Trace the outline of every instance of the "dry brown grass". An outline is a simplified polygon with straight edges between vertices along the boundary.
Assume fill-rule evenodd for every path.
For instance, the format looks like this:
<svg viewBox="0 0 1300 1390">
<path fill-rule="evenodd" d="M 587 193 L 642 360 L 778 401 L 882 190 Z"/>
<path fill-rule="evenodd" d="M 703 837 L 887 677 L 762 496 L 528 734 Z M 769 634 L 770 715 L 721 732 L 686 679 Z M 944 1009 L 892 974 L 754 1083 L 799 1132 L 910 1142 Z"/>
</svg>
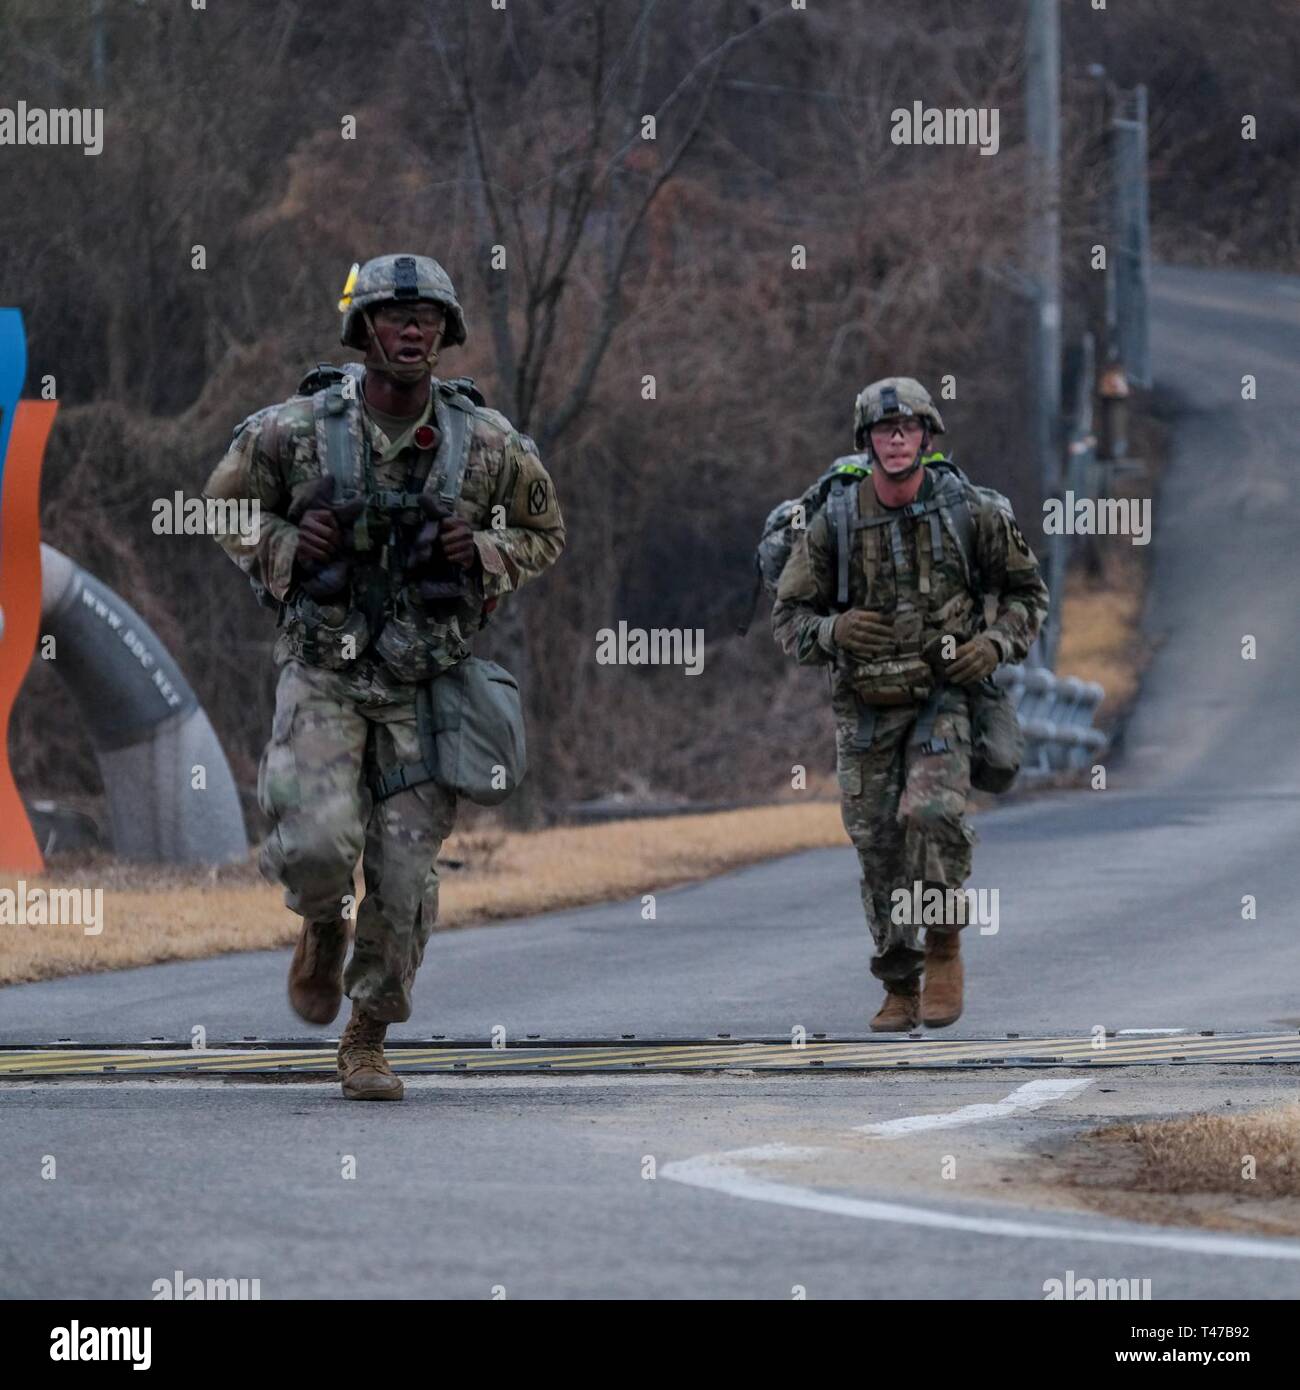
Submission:
<svg viewBox="0 0 1300 1390">
<path fill-rule="evenodd" d="M 1112 727 L 1124 717 L 1135 699 L 1151 652 L 1141 633 L 1141 621 L 1149 577 L 1152 545 L 1137 547 L 1117 536 L 1096 539 L 1093 566 L 1086 565 L 1086 541 L 1076 540 L 1077 551 L 1067 580 L 1057 664 L 1058 674 L 1099 682 L 1106 692 L 1095 721 L 1102 727 Z M 1117 485 L 1114 496 L 1157 497 L 1168 454 L 1167 428 L 1144 405 L 1131 419 L 1133 459 L 1145 469 Z"/>
<path fill-rule="evenodd" d="M 1073 572 L 1067 583 L 1057 667 L 1058 673 L 1100 683 L 1106 692 L 1098 716 L 1098 723 L 1110 723 L 1130 705 L 1137 693 L 1148 652 L 1140 637 L 1140 619 L 1145 590 L 1145 567 L 1141 561 L 1114 548 L 1109 551 L 1099 579 Z"/>
<path fill-rule="evenodd" d="M 439 859 L 442 884 L 439 927 L 444 929 L 627 897 L 663 889 L 784 853 L 847 843 L 835 802 L 807 801 L 703 815 L 666 817 L 583 827 L 562 827 L 524 834 L 476 826 L 449 838 Z M 293 944 L 299 920 L 283 906 L 280 890 L 264 884 L 251 864 L 217 871 L 143 868 L 88 859 L 77 867 L 26 879 L 28 888 L 103 888 L 103 932 L 87 937 L 79 926 L 0 926 L 0 985 Z M 16 875 L 0 875 L 0 889 L 16 889 Z"/>
<path fill-rule="evenodd" d="M 1262 1197 L 1300 1197 L 1300 1102 L 1290 1102 L 1266 1109 L 1237 1115 L 1197 1115 L 1167 1120 L 1112 1126 L 1089 1137 L 1101 1146 L 1131 1146 L 1119 1171 L 1124 1189 L 1153 1193 L 1249 1193 Z M 1254 1178 L 1247 1177 L 1248 1159 L 1253 1159 Z"/>
<path fill-rule="evenodd" d="M 1289 1102 L 1239 1114 L 1193 1115 L 1163 1120 L 1112 1125 L 1079 1137 L 1042 1165 L 1043 1192 L 1054 1200 L 1121 1219 L 1279 1237 L 1300 1237 L 1300 1112 L 1300 1103 Z M 1251 1157 L 1254 1161 L 1254 1178 L 1247 1177 Z"/>
</svg>

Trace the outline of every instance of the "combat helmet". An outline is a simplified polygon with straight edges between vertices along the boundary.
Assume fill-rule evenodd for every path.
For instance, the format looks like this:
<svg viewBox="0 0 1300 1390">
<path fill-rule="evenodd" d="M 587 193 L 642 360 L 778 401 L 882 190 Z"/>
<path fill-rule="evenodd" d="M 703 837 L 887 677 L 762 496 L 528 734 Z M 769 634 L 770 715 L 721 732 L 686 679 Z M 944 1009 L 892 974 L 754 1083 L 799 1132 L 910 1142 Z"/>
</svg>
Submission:
<svg viewBox="0 0 1300 1390">
<path fill-rule="evenodd" d="M 946 432 L 942 419 L 927 390 L 916 379 L 905 377 L 888 377 L 869 384 L 856 398 L 854 412 L 854 433 L 855 447 L 860 450 L 869 448 L 869 431 L 872 425 L 889 418 L 916 417 L 924 421 L 930 433 L 939 434 Z"/>
<path fill-rule="evenodd" d="M 371 259 L 359 266 L 353 265 L 338 305 L 342 316 L 341 341 L 344 345 L 364 351 L 369 340 L 363 326 L 370 310 L 385 303 L 428 299 L 442 306 L 448 319 L 441 345 L 450 347 L 464 343 L 467 336 L 465 319 L 450 277 L 438 262 L 428 257 L 409 254 L 390 254 Z"/>
</svg>

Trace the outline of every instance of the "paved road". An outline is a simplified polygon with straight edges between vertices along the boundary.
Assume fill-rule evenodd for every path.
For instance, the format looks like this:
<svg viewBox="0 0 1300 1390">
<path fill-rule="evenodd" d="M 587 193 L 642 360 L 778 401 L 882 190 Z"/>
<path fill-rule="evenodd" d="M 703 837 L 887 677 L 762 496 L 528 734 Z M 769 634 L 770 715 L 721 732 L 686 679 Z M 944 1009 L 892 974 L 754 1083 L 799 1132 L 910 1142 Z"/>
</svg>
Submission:
<svg viewBox="0 0 1300 1390">
<path fill-rule="evenodd" d="M 1289 909 L 1296 801 L 1108 791 L 1036 799 L 980 818 L 976 885 L 999 889 L 999 931 L 967 940 L 971 1006 L 947 1037 L 1118 1028 L 1268 1028 L 1300 1021 L 1300 938 Z M 805 853 L 662 893 L 655 922 L 642 922 L 638 900 L 432 938 L 418 989 L 416 1014 L 393 1036 L 487 1038 L 498 1023 L 511 1036 L 788 1034 L 792 1027 L 859 1036 L 879 1001 L 868 958 L 851 850 Z M 183 1040 L 201 1023 L 209 1040 L 336 1034 L 299 1023 L 284 1002 L 285 953 L 259 953 L 11 988 L 0 995 L 0 1041 L 137 1041 L 156 1035 Z M 1248 925 L 1240 920 L 1241 894 L 1257 894 L 1261 919 Z"/>
<path fill-rule="evenodd" d="M 529 1297 L 788 1298 L 799 1284 L 814 1298 L 1039 1298 L 1051 1277 L 1150 1278 L 1154 1297 L 1300 1298 L 1300 1241 L 1284 1261 L 1249 1254 L 1218 1254 L 1081 1239 L 1081 1234 L 1150 1236 L 1150 1228 L 1057 1210 L 1025 1214 L 986 1182 L 987 1146 L 1014 1145 L 1027 1135 L 1023 1118 L 948 1131 L 908 1145 L 848 1133 L 864 1122 L 999 1100 L 1028 1079 L 1027 1073 L 861 1078 L 688 1078 L 418 1079 L 400 1106 L 349 1106 L 326 1084 L 49 1083 L 3 1095 L 6 1122 L 0 1129 L 5 1198 L 0 1237 L 0 1295 L 150 1299 L 153 1281 L 174 1276 L 260 1279 L 262 1297 L 425 1297 Z M 736 1197 L 675 1180 L 672 1163 L 774 1142 L 826 1147 L 839 1167 L 780 1167 L 782 1184 L 902 1208 L 883 1221 Z M 1181 1069 L 1175 1091 L 1139 1077 L 1128 1090 L 1108 1076 L 1065 1103 L 1037 1112 L 1034 1141 L 1041 1144 L 1082 1124 L 1132 1111 L 1274 1099 L 1284 1082 L 1275 1075 Z M 944 1218 L 1009 1220 L 1008 1235 L 917 1222 L 916 1211 Z M 39 1177 L 45 1153 L 59 1163 L 53 1182 Z M 939 1176 L 946 1153 L 957 1158 L 954 1180 Z M 1023 1233 L 1044 1224 L 1063 1233 L 1057 1238 Z"/>
<path fill-rule="evenodd" d="M 1300 742 L 1295 735 L 1300 693 L 1300 651 L 1296 616 L 1300 611 L 1300 567 L 1296 555 L 1300 505 L 1300 279 L 1262 274 L 1165 270 L 1154 277 L 1153 355 L 1160 382 L 1179 399 L 1182 410 L 1173 435 L 1174 464 L 1155 506 L 1157 541 L 1147 630 L 1161 647 L 1130 730 L 1128 783 L 1214 797 L 1231 820 L 1242 798 L 1271 796 L 1276 820 L 1295 831 L 1300 792 Z M 1257 639 L 1257 658 L 1242 660 L 1242 638 L 1249 633 Z M 1255 376 L 1257 400 L 1242 401 L 1242 378 Z"/>
<path fill-rule="evenodd" d="M 481 1295 L 498 1283 L 510 1294 L 788 1295 L 795 1282 L 817 1296 L 888 1294 L 1031 1297 L 1054 1272 L 1159 1275 L 1155 1295 L 1297 1296 L 1296 1262 L 1212 1250 L 1191 1261 L 1174 1250 L 896 1222 L 860 1205 L 829 1209 L 639 1176 L 642 1155 L 681 1165 L 703 1154 L 807 1143 L 899 1110 L 899 1093 L 877 1079 L 418 1082 L 404 1107 L 346 1108 L 333 1089 L 172 1084 L 7 1086 L 0 1093 L 6 1220 L 0 1226 L 0 1290 L 133 1296 L 170 1271 L 263 1278 L 266 1295 L 370 1292 Z M 1154 354 L 1164 387 L 1182 401 L 1168 477 L 1154 510 L 1157 545 L 1148 629 L 1158 650 L 1109 790 L 1036 798 L 982 816 L 975 885 L 999 889 L 999 932 L 969 941 L 971 1006 L 953 1036 L 1122 1028 L 1261 1029 L 1300 1024 L 1300 957 L 1290 859 L 1300 838 L 1300 747 L 1295 739 L 1300 569 L 1291 556 L 1300 525 L 1300 415 L 1294 387 L 1300 351 L 1300 291 L 1282 277 L 1166 270 L 1155 278 Z M 514 1035 L 783 1033 L 794 1027 L 859 1034 L 875 1004 L 849 852 L 823 850 L 662 894 L 653 924 L 627 903 L 433 938 L 408 1036 L 484 1037 L 498 1023 Z M 281 999 L 286 954 L 258 954 L 9 989 L 0 996 L 0 1041 L 182 1037 L 201 1022 L 210 1038 L 302 1034 Z M 917 1114 L 1006 1096 L 1013 1078 L 914 1077 L 906 1101 Z M 1136 1071 L 1107 1081 L 1125 1115 L 1224 1101 L 1235 1089 L 1167 1092 Z M 835 1192 L 892 1201 L 916 1179 L 912 1167 L 865 1157 L 856 1170 L 836 1169 Z M 1076 1098 L 1020 1119 L 989 1121 L 1029 1141 L 1054 1124 L 1083 1123 L 1090 1102 Z M 925 1210 L 953 1216 L 993 1210 L 956 1186 L 926 1194 Z M 363 1181 L 332 1189 L 344 1153 L 358 1153 Z M 43 1153 L 64 1154 L 55 1184 L 38 1179 Z M 789 1188 L 819 1192 L 816 1159 Z M 1256 375 L 1258 400 L 1240 400 L 1243 374 Z M 736 1160 L 751 1183 L 768 1158 Z M 1256 897 L 1258 920 L 1241 920 L 1242 895 Z M 1241 660 L 1242 635 L 1256 637 L 1257 660 Z"/>
</svg>

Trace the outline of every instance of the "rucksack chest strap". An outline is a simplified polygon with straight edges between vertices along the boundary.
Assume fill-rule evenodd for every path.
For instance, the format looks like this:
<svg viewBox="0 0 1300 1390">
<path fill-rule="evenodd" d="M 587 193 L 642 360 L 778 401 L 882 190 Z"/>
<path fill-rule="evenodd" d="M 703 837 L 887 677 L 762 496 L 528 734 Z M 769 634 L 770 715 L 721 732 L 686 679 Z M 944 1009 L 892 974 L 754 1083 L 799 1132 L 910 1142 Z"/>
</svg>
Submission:
<svg viewBox="0 0 1300 1390">
<path fill-rule="evenodd" d="M 387 511 L 418 511 L 421 493 L 387 489 L 379 489 L 368 494 L 367 499 L 368 504 Z"/>
</svg>

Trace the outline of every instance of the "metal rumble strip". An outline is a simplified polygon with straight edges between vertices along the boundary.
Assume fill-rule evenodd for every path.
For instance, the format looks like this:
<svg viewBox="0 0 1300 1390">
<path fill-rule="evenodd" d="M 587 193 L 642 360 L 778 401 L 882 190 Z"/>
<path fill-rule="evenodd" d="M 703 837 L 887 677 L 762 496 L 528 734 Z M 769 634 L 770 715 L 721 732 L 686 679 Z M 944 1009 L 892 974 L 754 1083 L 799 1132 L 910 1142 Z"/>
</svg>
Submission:
<svg viewBox="0 0 1300 1390">
<path fill-rule="evenodd" d="M 496 1048 L 482 1041 L 394 1040 L 385 1046 L 392 1067 L 404 1073 L 515 1073 L 545 1071 L 569 1073 L 724 1071 L 740 1069 L 785 1072 L 897 1069 L 1043 1067 L 1067 1068 L 1169 1064 L 1300 1064 L 1300 1032 L 1270 1034 L 1213 1034 L 1140 1037 L 1107 1036 L 1099 1049 L 1091 1037 L 1007 1038 L 980 1040 L 847 1038 L 827 1039 L 821 1034 L 799 1046 L 784 1038 L 745 1038 L 531 1040 Z M 156 1038 L 147 1043 L 115 1045 L 66 1043 L 52 1048 L 0 1045 L 0 1082 L 76 1076 L 122 1077 L 135 1075 L 316 1077 L 335 1073 L 335 1042 L 247 1040 L 198 1049 Z"/>
</svg>

